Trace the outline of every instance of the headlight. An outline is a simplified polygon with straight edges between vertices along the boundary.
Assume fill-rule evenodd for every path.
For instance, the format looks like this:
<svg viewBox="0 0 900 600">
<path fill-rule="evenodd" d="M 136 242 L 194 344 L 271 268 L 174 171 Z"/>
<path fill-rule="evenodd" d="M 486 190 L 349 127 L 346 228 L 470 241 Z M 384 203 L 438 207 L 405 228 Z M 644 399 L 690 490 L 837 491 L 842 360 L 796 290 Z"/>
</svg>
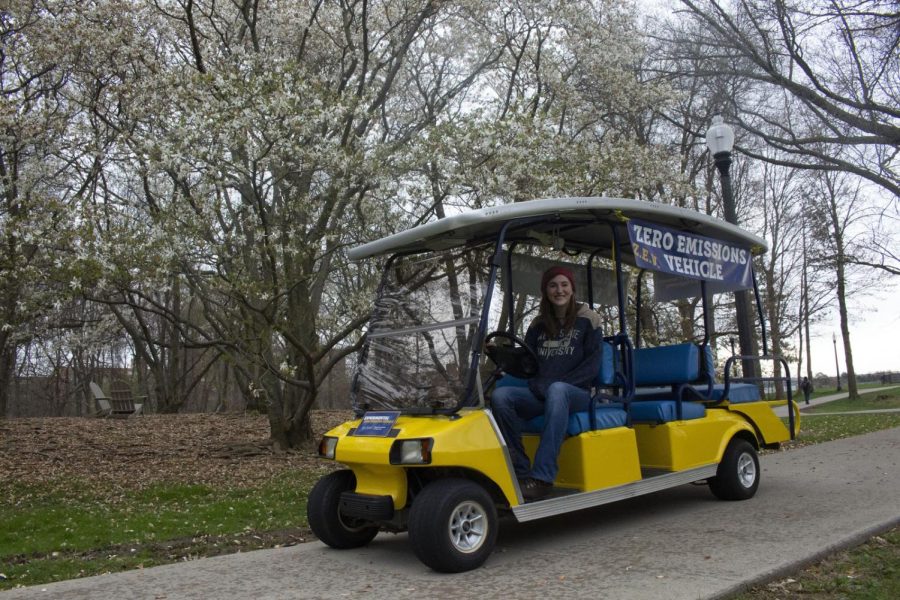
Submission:
<svg viewBox="0 0 900 600">
<path fill-rule="evenodd" d="M 433 439 L 429 438 L 423 439 L 401 440 L 395 441 L 391 447 L 389 459 L 391 464 L 431 464 L 431 452 L 433 445 Z"/>
<path fill-rule="evenodd" d="M 339 438 L 324 436 L 320 442 L 318 449 L 319 456 L 324 458 L 331 459 L 335 459 L 335 452 L 338 439 Z"/>
</svg>

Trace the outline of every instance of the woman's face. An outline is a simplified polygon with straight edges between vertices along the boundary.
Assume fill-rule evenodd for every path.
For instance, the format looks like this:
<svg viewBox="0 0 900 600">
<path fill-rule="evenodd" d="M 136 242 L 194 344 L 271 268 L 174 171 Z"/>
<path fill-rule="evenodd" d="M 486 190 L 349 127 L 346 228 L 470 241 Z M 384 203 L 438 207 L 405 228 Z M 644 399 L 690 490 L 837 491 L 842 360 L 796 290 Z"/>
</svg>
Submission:
<svg viewBox="0 0 900 600">
<path fill-rule="evenodd" d="M 547 283 L 545 290 L 546 295 L 551 304 L 555 307 L 564 307 L 568 304 L 574 293 L 572 286 L 568 278 L 563 275 L 558 275 Z"/>
</svg>

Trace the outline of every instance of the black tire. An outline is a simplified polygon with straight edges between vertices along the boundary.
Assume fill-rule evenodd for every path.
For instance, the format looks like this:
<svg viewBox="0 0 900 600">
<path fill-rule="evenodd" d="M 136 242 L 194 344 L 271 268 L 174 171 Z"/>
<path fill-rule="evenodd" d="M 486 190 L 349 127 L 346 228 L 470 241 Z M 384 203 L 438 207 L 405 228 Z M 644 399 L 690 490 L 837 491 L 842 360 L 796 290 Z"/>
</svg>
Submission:
<svg viewBox="0 0 900 600">
<path fill-rule="evenodd" d="M 378 534 L 378 527 L 368 522 L 342 516 L 339 510 L 341 492 L 354 490 L 356 483 L 355 476 L 351 470 L 339 470 L 331 473 L 321 478 L 315 485 L 308 496 L 307 509 L 307 519 L 314 534 L 323 542 L 332 548 L 345 549 L 360 547 L 369 543 Z"/>
<path fill-rule="evenodd" d="M 483 487 L 467 479 L 442 479 L 428 484 L 416 497 L 411 508 L 408 523 L 409 538 L 417 557 L 426 565 L 438 572 L 455 573 L 474 569 L 482 565 L 492 553 L 497 538 L 498 524 L 497 510 L 491 497 Z"/>
<path fill-rule="evenodd" d="M 717 470 L 717 475 L 708 481 L 711 492 L 719 499 L 731 501 L 749 499 L 755 495 L 760 481 L 760 472 L 759 461 L 756 450 L 751 443 L 744 439 L 733 438 L 729 443 Z"/>
</svg>

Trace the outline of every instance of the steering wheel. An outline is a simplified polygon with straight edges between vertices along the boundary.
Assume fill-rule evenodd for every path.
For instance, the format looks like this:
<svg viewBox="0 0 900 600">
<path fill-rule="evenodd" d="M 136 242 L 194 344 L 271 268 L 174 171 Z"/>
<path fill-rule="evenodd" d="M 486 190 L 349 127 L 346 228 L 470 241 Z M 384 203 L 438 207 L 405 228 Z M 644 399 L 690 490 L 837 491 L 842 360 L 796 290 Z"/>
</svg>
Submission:
<svg viewBox="0 0 900 600">
<path fill-rule="evenodd" d="M 527 379 L 534 376 L 538 373 L 539 360 L 537 355 L 521 338 L 503 331 L 496 331 L 489 334 L 485 339 L 485 353 L 498 368 L 498 370 L 522 379 Z M 497 338 L 503 338 L 512 342 L 512 346 L 500 346 L 488 343 Z"/>
</svg>

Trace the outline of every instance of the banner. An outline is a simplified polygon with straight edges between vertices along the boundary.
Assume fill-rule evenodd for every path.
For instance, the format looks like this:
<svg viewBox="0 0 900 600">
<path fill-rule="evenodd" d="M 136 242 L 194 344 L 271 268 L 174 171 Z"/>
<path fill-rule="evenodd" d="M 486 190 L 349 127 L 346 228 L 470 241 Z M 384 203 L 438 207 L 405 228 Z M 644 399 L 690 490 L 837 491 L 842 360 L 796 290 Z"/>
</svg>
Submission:
<svg viewBox="0 0 900 600">
<path fill-rule="evenodd" d="M 636 264 L 640 268 L 687 278 L 722 283 L 728 289 L 752 289 L 751 261 L 752 255 L 748 247 L 637 220 L 632 218 L 627 224 Z"/>
</svg>

